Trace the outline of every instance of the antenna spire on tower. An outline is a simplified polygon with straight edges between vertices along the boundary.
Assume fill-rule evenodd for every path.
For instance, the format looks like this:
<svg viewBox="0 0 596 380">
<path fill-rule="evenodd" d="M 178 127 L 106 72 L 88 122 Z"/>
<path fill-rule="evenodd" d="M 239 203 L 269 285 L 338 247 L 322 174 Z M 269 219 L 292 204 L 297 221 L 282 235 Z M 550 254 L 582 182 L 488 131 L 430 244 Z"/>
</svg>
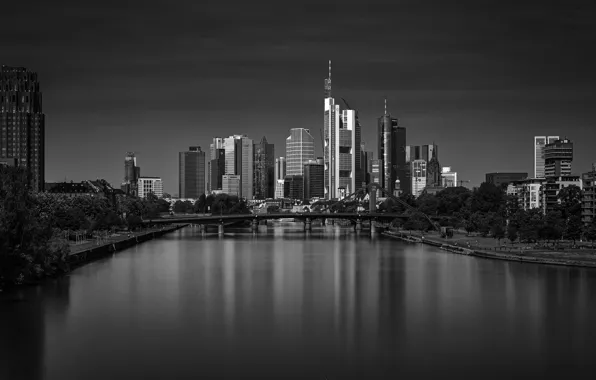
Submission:
<svg viewBox="0 0 596 380">
<path fill-rule="evenodd" d="M 387 115 L 387 99 L 385 96 L 384 101 L 384 115 Z"/>
<path fill-rule="evenodd" d="M 326 98 L 330 98 L 331 96 L 331 60 L 329 60 L 329 72 L 328 77 L 329 78 L 325 79 L 325 96 Z"/>
</svg>

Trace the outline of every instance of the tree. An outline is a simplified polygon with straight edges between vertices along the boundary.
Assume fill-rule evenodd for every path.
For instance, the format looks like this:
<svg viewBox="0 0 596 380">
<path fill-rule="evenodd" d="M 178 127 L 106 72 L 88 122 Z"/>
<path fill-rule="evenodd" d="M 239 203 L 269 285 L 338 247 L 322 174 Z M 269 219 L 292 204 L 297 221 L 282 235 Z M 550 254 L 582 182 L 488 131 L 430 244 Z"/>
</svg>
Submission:
<svg viewBox="0 0 596 380">
<path fill-rule="evenodd" d="M 480 211 L 481 212 L 498 212 L 504 202 L 504 192 L 499 188 L 493 184 L 484 182 L 480 186 L 479 188 L 474 190 L 471 199 L 471 211 L 474 212 Z"/>
<path fill-rule="evenodd" d="M 464 187 L 450 187 L 443 190 L 436 194 L 436 197 L 438 201 L 438 213 L 441 215 L 453 215 L 461 211 L 472 194 L 470 190 Z"/>
<path fill-rule="evenodd" d="M 28 187 L 28 174 L 24 168 L 4 167 L 0 166 L 0 288 L 10 285 L 18 284 L 37 279 L 45 275 L 52 275 L 68 270 L 67 258 L 69 253 L 69 247 L 67 242 L 59 237 L 49 224 L 49 219 L 38 218 L 36 214 L 39 205 Z"/>
<path fill-rule="evenodd" d="M 567 219 L 569 217 L 573 215 L 577 216 L 581 216 L 581 204 L 582 190 L 578 186 L 573 185 L 565 187 L 560 190 L 558 194 L 558 198 L 560 202 L 560 208 L 559 208 L 562 213 L 563 218 Z"/>
<path fill-rule="evenodd" d="M 205 194 L 204 193 L 200 195 L 200 196 L 195 203 L 194 208 L 194 212 L 197 213 L 205 213 L 206 207 L 206 200 L 207 198 Z"/>
<path fill-rule="evenodd" d="M 576 240 L 580 239 L 581 237 L 583 224 L 581 218 L 581 214 L 579 215 L 573 215 L 568 218 L 566 222 L 564 233 L 565 239 L 572 240 L 574 245 L 576 244 Z"/>
<path fill-rule="evenodd" d="M 424 193 L 416 200 L 418 210 L 428 215 L 437 215 L 439 206 L 439 201 L 436 196 L 430 194 Z"/>
<path fill-rule="evenodd" d="M 410 231 L 412 230 L 419 231 L 428 231 L 432 227 L 426 217 L 419 213 L 414 213 L 409 217 L 403 225 L 403 228 Z"/>
<path fill-rule="evenodd" d="M 507 228 L 507 237 L 510 241 L 513 244 L 518 238 L 518 229 L 514 224 L 510 223 Z"/>
<path fill-rule="evenodd" d="M 596 219 L 594 219 L 591 224 L 588 225 L 584 227 L 584 233 L 585 237 L 587 240 L 592 242 L 592 246 L 594 245 L 594 241 L 596 241 Z"/>
</svg>

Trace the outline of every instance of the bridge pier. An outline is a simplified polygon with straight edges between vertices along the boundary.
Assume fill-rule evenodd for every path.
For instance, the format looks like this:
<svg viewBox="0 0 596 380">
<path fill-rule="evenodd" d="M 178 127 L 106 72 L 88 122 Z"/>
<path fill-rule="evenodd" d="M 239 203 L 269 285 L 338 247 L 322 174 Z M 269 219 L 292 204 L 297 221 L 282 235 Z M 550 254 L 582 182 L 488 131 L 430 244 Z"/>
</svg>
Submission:
<svg viewBox="0 0 596 380">
<path fill-rule="evenodd" d="M 376 225 L 374 221 L 375 220 L 371 220 L 370 225 L 370 231 L 371 235 L 376 235 L 377 230 Z"/>
<path fill-rule="evenodd" d="M 304 222 L 304 231 L 312 231 L 312 227 L 310 218 L 306 218 Z"/>
<path fill-rule="evenodd" d="M 359 232 L 362 231 L 362 221 L 361 219 L 357 219 L 356 222 L 355 227 L 354 225 L 355 231 Z"/>
<path fill-rule="evenodd" d="M 218 223 L 218 233 L 219 235 L 223 235 L 224 233 L 224 226 L 222 221 L 219 225 Z"/>
<path fill-rule="evenodd" d="M 258 221 L 255 217 L 252 221 L 252 226 L 251 224 L 252 232 L 258 232 Z"/>
</svg>

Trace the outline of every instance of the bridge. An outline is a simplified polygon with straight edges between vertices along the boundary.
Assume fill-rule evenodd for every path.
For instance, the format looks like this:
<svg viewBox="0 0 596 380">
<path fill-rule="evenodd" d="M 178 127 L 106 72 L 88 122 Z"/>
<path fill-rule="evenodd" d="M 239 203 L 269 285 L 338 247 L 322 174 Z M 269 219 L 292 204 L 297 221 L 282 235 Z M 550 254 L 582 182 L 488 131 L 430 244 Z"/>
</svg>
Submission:
<svg viewBox="0 0 596 380">
<path fill-rule="evenodd" d="M 386 193 L 378 184 L 373 183 L 352 193 L 340 200 L 329 202 L 323 206 L 321 210 L 316 212 L 288 213 L 246 214 L 234 214 L 173 218 L 153 219 L 143 220 L 143 224 L 151 224 L 190 223 L 202 226 L 209 225 L 217 225 L 221 235 L 225 231 L 223 226 L 242 221 L 251 221 L 252 230 L 256 233 L 260 221 L 291 218 L 303 222 L 305 231 L 312 231 L 312 220 L 322 219 L 324 221 L 331 219 L 341 219 L 351 221 L 356 231 L 362 230 L 362 221 L 370 221 L 371 234 L 375 232 L 377 223 L 390 222 L 396 219 L 407 219 L 417 214 L 421 215 L 427 219 L 434 228 L 438 229 L 436 223 L 428 216 L 407 203 L 391 194 L 386 195 L 406 208 L 410 213 L 378 212 L 376 205 L 376 196 L 377 190 Z M 341 205 L 356 204 L 356 209 L 361 208 L 365 202 L 364 200 L 368 193 L 369 196 L 367 212 L 335 212 Z"/>
</svg>

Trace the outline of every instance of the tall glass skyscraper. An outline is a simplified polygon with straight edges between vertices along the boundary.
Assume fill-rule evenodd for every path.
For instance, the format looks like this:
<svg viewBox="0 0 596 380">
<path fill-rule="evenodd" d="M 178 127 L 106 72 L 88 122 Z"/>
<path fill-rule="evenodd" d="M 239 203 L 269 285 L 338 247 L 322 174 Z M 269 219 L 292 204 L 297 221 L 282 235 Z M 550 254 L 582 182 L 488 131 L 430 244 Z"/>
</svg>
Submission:
<svg viewBox="0 0 596 380">
<path fill-rule="evenodd" d="M 286 175 L 290 176 L 293 175 L 303 175 L 304 165 L 309 161 L 315 159 L 315 154 L 314 139 L 309 129 L 299 128 L 292 128 L 290 131 L 290 136 L 287 137 L 286 142 Z"/>
<path fill-rule="evenodd" d="M 545 160 L 544 149 L 546 145 L 553 143 L 557 140 L 559 140 L 559 136 L 535 136 L 534 139 L 534 178 L 545 178 Z"/>
<path fill-rule="evenodd" d="M 286 162 L 285 157 L 280 157 L 275 159 L 275 167 L 274 171 L 275 181 L 275 191 L 274 198 L 277 199 L 283 198 L 284 194 L 284 182 L 286 175 Z"/>
<path fill-rule="evenodd" d="M 225 175 L 231 176 L 236 175 L 240 176 L 239 192 L 239 196 L 249 199 L 253 199 L 253 175 L 254 165 L 253 140 L 244 135 L 234 135 L 223 139 L 223 145 L 225 152 Z"/>
<path fill-rule="evenodd" d="M 189 147 L 189 151 L 185 152 L 179 152 L 179 194 L 180 198 L 191 198 L 198 199 L 201 195 L 205 193 L 205 152 L 202 151 L 200 147 Z"/>
<path fill-rule="evenodd" d="M 384 115 L 378 118 L 378 146 L 379 158 L 383 160 L 383 171 L 382 180 L 384 182 L 380 184 L 388 194 L 393 194 L 396 187 L 396 183 L 398 183 L 402 192 L 411 193 L 410 182 L 410 166 L 406 161 L 406 128 L 399 126 L 399 122 L 397 118 L 393 118 L 387 111 L 387 103 L 385 98 L 385 111 Z"/>
<path fill-rule="evenodd" d="M 362 183 L 362 175 L 360 162 L 361 158 L 361 132 L 356 110 L 348 109 L 342 111 L 331 95 L 331 62 L 329 62 L 329 76 L 325 81 L 324 118 L 324 145 L 323 149 L 325 194 L 325 199 L 334 199 L 341 198 L 354 192 Z"/>
<path fill-rule="evenodd" d="M 263 137 L 260 143 L 254 145 L 254 191 L 253 191 L 255 199 L 260 199 L 273 198 L 274 196 L 275 185 L 274 170 L 274 154 L 274 144 L 268 143 L 266 137 Z"/>
<path fill-rule="evenodd" d="M 42 95 L 39 84 L 37 74 L 22 67 L 16 67 L 2 66 L 0 73 L 0 158 L 13 163 L 17 166 L 26 168 L 29 177 L 28 184 L 33 191 L 43 191 L 45 179 L 45 115 L 42 110 Z"/>
</svg>

